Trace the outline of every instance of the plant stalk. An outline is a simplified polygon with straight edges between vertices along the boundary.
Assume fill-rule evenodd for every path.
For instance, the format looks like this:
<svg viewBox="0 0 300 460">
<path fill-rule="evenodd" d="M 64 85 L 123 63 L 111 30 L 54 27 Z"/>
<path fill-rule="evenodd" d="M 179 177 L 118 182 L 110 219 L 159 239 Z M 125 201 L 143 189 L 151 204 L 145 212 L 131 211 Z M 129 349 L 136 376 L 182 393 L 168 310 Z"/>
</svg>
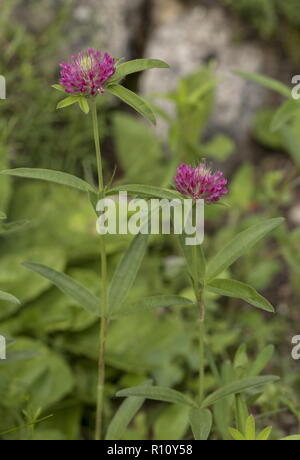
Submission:
<svg viewBox="0 0 300 460">
<path fill-rule="evenodd" d="M 105 379 L 105 348 L 108 324 L 107 319 L 108 300 L 107 295 L 107 261 L 105 235 L 101 235 L 100 240 L 101 270 L 101 289 L 102 293 L 101 298 L 101 315 L 99 341 L 98 379 L 97 392 L 96 426 L 95 429 L 95 440 L 102 440 L 103 417 L 104 401 Z M 99 189 L 99 194 L 103 199 L 105 194 L 104 185 L 102 161 L 99 130 L 96 101 L 93 99 L 91 108 L 93 125 L 93 130 L 97 162 L 98 179 Z"/>
<path fill-rule="evenodd" d="M 195 294 L 197 300 L 197 304 L 199 309 L 199 318 L 200 322 L 199 327 L 199 394 L 198 392 L 199 405 L 203 401 L 205 393 L 205 306 L 203 300 L 203 286 L 199 278 L 200 276 L 198 268 L 197 253 L 197 246 L 193 246 L 193 282 Z M 201 253 L 203 257 L 203 261 L 205 256 Z"/>
<path fill-rule="evenodd" d="M 205 385 L 205 307 L 202 298 L 202 292 L 198 299 L 199 311 L 200 315 L 199 336 L 199 405 L 203 401 L 204 397 Z"/>
</svg>

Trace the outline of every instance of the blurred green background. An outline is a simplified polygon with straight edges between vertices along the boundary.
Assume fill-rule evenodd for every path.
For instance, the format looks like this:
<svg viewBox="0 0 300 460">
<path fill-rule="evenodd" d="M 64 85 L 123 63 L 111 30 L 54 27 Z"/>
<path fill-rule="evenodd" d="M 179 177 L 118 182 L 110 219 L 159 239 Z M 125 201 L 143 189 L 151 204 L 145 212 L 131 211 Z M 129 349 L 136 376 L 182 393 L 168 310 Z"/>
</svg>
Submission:
<svg viewBox="0 0 300 460">
<path fill-rule="evenodd" d="M 231 269 L 238 278 L 253 285 L 275 305 L 277 313 L 273 316 L 256 311 L 243 302 L 210 295 L 206 300 L 208 312 L 208 345 L 222 371 L 223 380 L 240 345 L 245 343 L 251 361 L 269 345 L 274 345 L 273 358 L 265 363 L 269 373 L 280 375 L 282 382 L 267 387 L 264 393 L 251 394 L 253 411 L 259 426 L 274 425 L 273 439 L 300 431 L 300 364 L 291 358 L 291 338 L 300 333 L 299 290 L 300 258 L 300 218 L 299 185 L 300 151 L 299 110 L 281 130 L 272 131 L 270 125 L 275 112 L 283 101 L 281 96 L 232 74 L 236 69 L 267 74 L 288 84 L 299 68 L 300 23 L 299 2 L 295 0 L 226 0 L 214 1 L 136 0 L 131 3 L 122 0 L 48 1 L 1 0 L 0 31 L 0 72 L 7 80 L 7 100 L 0 100 L 0 169 L 11 167 L 38 167 L 66 171 L 95 182 L 95 163 L 90 120 L 77 109 L 55 110 L 60 95 L 50 88 L 58 80 L 59 62 L 87 46 L 107 49 L 117 57 L 134 58 L 146 56 L 164 59 L 171 64 L 171 71 L 151 71 L 146 75 L 129 77 L 126 86 L 144 93 L 157 112 L 159 122 L 156 130 L 105 94 L 99 103 L 106 181 L 111 179 L 115 170 L 115 184 L 137 183 L 170 186 L 177 166 L 182 161 L 195 163 L 204 157 L 222 169 L 230 179 L 229 208 L 211 207 L 207 210 L 205 247 L 208 254 L 214 253 L 237 232 L 264 218 L 286 216 L 286 225 L 254 249 Z M 36 426 L 35 430 L 23 429 L 1 437 L 7 439 L 71 440 L 92 438 L 94 422 L 98 325 L 94 319 L 48 283 L 21 266 L 25 260 L 40 262 L 65 271 L 99 295 L 99 244 L 93 212 L 82 194 L 42 183 L 12 180 L 2 176 L 0 180 L 0 204 L 12 224 L 2 222 L 0 230 L 0 288 L 20 298 L 21 306 L 0 301 L 0 333 L 9 339 L 9 360 L 0 362 L 0 433 L 32 420 L 39 409 L 41 417 L 53 414 L 52 418 Z M 197 385 L 197 313 L 183 308 L 132 316 L 112 322 L 107 347 L 108 379 L 105 415 L 107 424 L 121 401 L 113 397 L 120 388 L 135 385 L 151 377 L 159 384 L 193 392 Z M 159 294 L 192 294 L 176 238 L 152 237 L 147 255 L 131 295 L 132 299 Z M 126 431 L 125 439 L 191 439 L 186 408 L 149 402 Z M 129 236 L 108 237 L 109 265 L 111 274 L 131 240 Z M 232 410 L 217 405 L 215 411 L 217 427 L 211 439 L 229 439 L 226 427 L 232 424 Z M 208 369 L 207 390 L 216 389 L 216 377 Z"/>
</svg>

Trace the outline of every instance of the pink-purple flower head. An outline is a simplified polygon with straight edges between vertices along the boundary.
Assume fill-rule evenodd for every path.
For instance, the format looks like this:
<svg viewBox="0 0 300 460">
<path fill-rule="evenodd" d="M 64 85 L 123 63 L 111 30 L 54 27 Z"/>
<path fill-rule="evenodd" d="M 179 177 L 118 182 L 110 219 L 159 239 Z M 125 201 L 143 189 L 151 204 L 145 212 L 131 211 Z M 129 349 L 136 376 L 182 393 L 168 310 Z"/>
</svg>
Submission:
<svg viewBox="0 0 300 460">
<path fill-rule="evenodd" d="M 95 96 L 105 91 L 105 84 L 110 77 L 115 73 L 116 69 L 114 60 L 109 53 L 102 54 L 93 48 L 89 48 L 89 49 L 79 53 L 77 56 L 73 56 L 71 62 L 64 62 L 60 64 L 61 69 L 60 76 L 60 83 L 64 88 L 66 92 L 72 95 Z"/>
<path fill-rule="evenodd" d="M 196 200 L 202 199 L 209 203 L 213 203 L 219 201 L 224 195 L 228 193 L 227 184 L 227 180 L 223 177 L 223 173 L 221 171 L 213 172 L 205 163 L 201 163 L 195 168 L 186 164 L 180 165 L 177 170 L 177 175 L 175 178 L 177 189 L 183 195 L 191 197 Z"/>
</svg>

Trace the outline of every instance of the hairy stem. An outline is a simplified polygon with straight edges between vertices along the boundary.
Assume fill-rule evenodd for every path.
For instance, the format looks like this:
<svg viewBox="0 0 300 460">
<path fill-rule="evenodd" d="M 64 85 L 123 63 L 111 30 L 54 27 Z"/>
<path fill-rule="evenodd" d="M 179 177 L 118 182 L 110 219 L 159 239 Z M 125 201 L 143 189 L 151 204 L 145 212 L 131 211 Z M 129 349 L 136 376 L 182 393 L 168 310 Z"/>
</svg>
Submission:
<svg viewBox="0 0 300 460">
<path fill-rule="evenodd" d="M 106 250 L 105 235 L 101 235 L 100 240 L 101 268 L 101 291 L 102 295 L 101 308 L 101 316 L 99 340 L 98 380 L 97 393 L 96 427 L 95 430 L 95 440 L 101 440 L 102 436 L 103 415 L 105 382 L 105 347 L 107 332 L 107 308 L 108 304 L 107 297 L 107 259 Z M 104 195 L 104 186 L 102 160 L 101 154 L 99 130 L 96 102 L 94 99 L 92 102 L 92 110 L 93 132 L 94 136 L 97 162 L 99 190 L 99 194 L 103 199 Z"/>
</svg>

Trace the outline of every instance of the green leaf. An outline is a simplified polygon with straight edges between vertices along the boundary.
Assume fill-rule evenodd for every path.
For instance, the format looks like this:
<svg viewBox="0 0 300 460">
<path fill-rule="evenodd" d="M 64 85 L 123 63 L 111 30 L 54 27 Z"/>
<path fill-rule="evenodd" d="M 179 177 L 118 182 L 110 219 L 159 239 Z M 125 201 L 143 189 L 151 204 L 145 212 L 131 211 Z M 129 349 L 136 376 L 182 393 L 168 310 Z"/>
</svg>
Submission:
<svg viewBox="0 0 300 460">
<path fill-rule="evenodd" d="M 21 303 L 16 297 L 10 294 L 3 291 L 0 291 L 0 300 L 5 301 L 16 304 L 20 305 Z"/>
<path fill-rule="evenodd" d="M 285 147 L 298 168 L 300 167 L 300 155 L 299 142 L 299 138 L 295 131 L 295 129 L 293 129 L 288 125 L 283 125 L 279 131 L 284 141 Z"/>
<path fill-rule="evenodd" d="M 177 441 L 185 438 L 185 436 L 189 427 L 189 417 L 190 407 L 186 405 L 180 404 L 170 404 L 166 405 L 162 405 L 158 415 L 152 425 L 153 437 L 156 441 Z"/>
<path fill-rule="evenodd" d="M 253 377 L 258 375 L 263 371 L 270 361 L 271 360 L 274 353 L 275 348 L 273 345 L 269 345 L 264 348 L 259 354 L 254 361 L 250 366 L 248 372 L 249 377 Z"/>
<path fill-rule="evenodd" d="M 43 169 L 20 168 L 14 169 L 1 171 L 1 175 L 6 175 L 25 178 L 45 181 L 67 186 L 79 190 L 86 192 L 95 192 L 95 189 L 90 184 L 78 177 L 65 173 L 59 171 Z"/>
<path fill-rule="evenodd" d="M 225 296 L 233 298 L 237 298 L 241 299 L 258 308 L 264 310 L 268 312 L 274 313 L 274 309 L 267 299 L 262 296 L 252 287 L 244 283 L 235 280 L 227 279 L 216 279 L 209 283 L 206 287 L 208 291 Z"/>
<path fill-rule="evenodd" d="M 66 92 L 63 86 L 58 84 L 55 84 L 51 86 L 53 88 L 59 91 L 64 93 Z"/>
<path fill-rule="evenodd" d="M 154 386 L 148 386 L 150 387 L 143 386 L 135 387 L 119 391 L 116 395 L 118 397 L 128 397 L 133 396 L 142 397 L 153 400 L 160 401 L 177 404 L 182 404 L 194 407 L 197 407 L 196 403 L 191 399 L 185 395 L 175 390 L 166 387 Z"/>
<path fill-rule="evenodd" d="M 255 420 L 253 416 L 249 416 L 246 422 L 245 431 L 246 440 L 250 441 L 254 441 L 256 438 L 256 431 Z"/>
<path fill-rule="evenodd" d="M 247 347 L 245 343 L 241 344 L 236 353 L 234 359 L 233 366 L 234 364 L 234 369 L 244 368 L 247 366 L 248 362 Z"/>
<path fill-rule="evenodd" d="M 121 305 L 119 309 L 114 312 L 113 317 L 118 317 L 123 316 L 140 313 L 150 310 L 161 308 L 165 308 L 177 306 L 194 306 L 193 302 L 188 299 L 179 296 L 173 295 L 168 296 L 164 295 L 162 296 L 153 296 L 144 298 L 129 305 Z"/>
<path fill-rule="evenodd" d="M 83 308 L 90 313 L 100 317 L 100 301 L 98 297 L 93 294 L 87 289 L 69 276 L 63 273 L 57 271 L 47 266 L 41 264 L 26 262 L 22 265 L 32 271 L 49 280 L 59 289 L 65 294 L 70 297 L 74 300 Z"/>
<path fill-rule="evenodd" d="M 133 240 L 123 257 L 114 274 L 110 284 L 108 297 L 109 299 L 109 312 L 111 314 L 119 310 L 126 299 L 134 283 L 146 252 L 148 243 L 149 235 L 138 234 Z"/>
<path fill-rule="evenodd" d="M 230 266 L 249 249 L 257 243 L 261 239 L 284 222 L 284 218 L 274 218 L 276 219 L 271 219 L 252 226 L 239 234 L 231 241 L 214 257 L 209 261 L 206 274 L 206 280 L 209 282 L 215 278 Z"/>
<path fill-rule="evenodd" d="M 88 101 L 85 97 L 80 97 L 79 100 L 79 105 L 81 110 L 86 114 L 88 114 L 90 111 L 90 107 Z"/>
<path fill-rule="evenodd" d="M 249 415 L 248 409 L 245 396 L 244 394 L 237 394 L 234 396 L 235 400 L 236 420 L 237 427 L 239 431 L 244 432 L 245 430 L 245 425 Z"/>
<path fill-rule="evenodd" d="M 168 64 L 161 60 L 155 59 L 138 59 L 136 60 L 132 60 L 128 62 L 120 64 L 117 68 L 115 73 L 109 81 L 109 84 L 116 81 L 118 82 L 128 75 L 150 69 L 159 68 L 171 68 Z"/>
<path fill-rule="evenodd" d="M 20 231 L 27 227 L 27 225 L 28 227 L 30 222 L 25 220 L 21 220 L 19 221 L 15 221 L 7 223 L 1 224 L 0 227 L 0 235 L 3 236 L 7 236 Z"/>
<path fill-rule="evenodd" d="M 258 386 L 264 385 L 270 383 L 276 382 L 281 379 L 279 377 L 273 376 L 262 376 L 260 377 L 248 378 L 237 381 L 227 385 L 213 393 L 205 399 L 201 405 L 201 408 L 205 408 L 216 403 L 218 401 L 228 396 L 243 392 L 249 390 Z"/>
<path fill-rule="evenodd" d="M 165 199 L 169 200 L 178 199 L 182 200 L 183 198 L 178 192 L 160 187 L 144 185 L 134 184 L 132 185 L 126 185 L 115 187 L 111 189 L 106 192 L 107 195 L 113 195 L 118 193 L 121 191 L 127 192 L 132 195 L 145 196 L 151 198 Z"/>
<path fill-rule="evenodd" d="M 244 441 L 246 440 L 243 434 L 239 431 L 234 428 L 229 428 L 229 431 L 233 439 L 237 441 Z"/>
<path fill-rule="evenodd" d="M 290 100 L 291 96 L 291 89 L 286 85 L 276 80 L 257 73 L 251 73 L 239 71 L 234 71 L 234 74 L 252 82 L 256 83 L 265 87 L 280 94 L 285 97 L 289 98 Z"/>
<path fill-rule="evenodd" d="M 292 100 L 288 100 L 276 111 L 271 123 L 271 129 L 273 132 L 279 130 L 282 126 L 286 124 L 294 117 L 296 113 L 300 111 L 300 105 L 298 101 Z"/>
<path fill-rule="evenodd" d="M 0 220 L 6 220 L 7 218 L 6 214 L 4 212 L 0 211 Z"/>
<path fill-rule="evenodd" d="M 192 409 L 189 416 L 190 420 L 190 424 L 194 435 L 195 440 L 207 440 L 210 434 L 213 420 L 211 412 L 207 409 Z"/>
<path fill-rule="evenodd" d="M 208 81 L 199 88 L 196 89 L 193 93 L 188 96 L 186 102 L 189 104 L 199 104 L 200 100 L 203 98 L 211 91 L 220 83 L 220 79 L 215 78 Z"/>
<path fill-rule="evenodd" d="M 257 440 L 258 441 L 266 441 L 268 440 L 270 436 L 272 431 L 272 427 L 268 427 L 261 431 L 262 432 L 258 435 Z"/>
<path fill-rule="evenodd" d="M 187 245 L 185 240 L 187 237 L 186 234 L 179 235 L 179 240 L 181 248 L 185 257 L 189 273 L 195 284 L 199 282 L 202 284 L 205 278 L 206 268 L 206 261 L 202 246 L 201 245 L 193 246 Z"/>
<path fill-rule="evenodd" d="M 122 440 L 122 439 L 129 424 L 143 405 L 145 398 L 141 397 L 129 397 L 123 402 L 115 414 L 108 428 L 105 440 Z M 151 384 L 151 381 L 148 381 L 143 385 L 148 386 Z"/>
<path fill-rule="evenodd" d="M 141 118 L 132 113 L 128 113 L 117 111 L 112 118 L 113 123 L 112 128 L 118 163 L 118 167 L 122 170 L 124 178 L 126 176 L 126 184 L 147 184 L 153 186 L 162 185 L 165 173 L 162 167 L 165 155 L 162 143 L 150 125 Z"/>
<path fill-rule="evenodd" d="M 133 108 L 144 117 L 150 121 L 155 125 L 156 121 L 155 115 L 150 105 L 142 98 L 133 92 L 127 89 L 120 85 L 113 85 L 107 88 L 107 92 L 108 92 L 119 98 L 124 102 Z"/>
<path fill-rule="evenodd" d="M 78 96 L 68 96 L 57 104 L 57 109 L 61 109 L 72 105 L 79 102 L 80 101 L 80 97 Z"/>
<path fill-rule="evenodd" d="M 0 435 L 1 437 L 12 433 L 20 431 L 23 429 L 27 429 L 31 427 L 34 427 L 39 424 L 43 422 L 48 420 L 54 416 L 51 414 L 49 415 L 44 417 L 40 419 L 35 420 L 32 422 L 21 425 L 17 427 L 11 428 L 5 431 L 0 433 Z"/>
<path fill-rule="evenodd" d="M 300 440 L 300 435 L 292 435 L 281 439 L 281 441 L 296 441 Z"/>
</svg>

